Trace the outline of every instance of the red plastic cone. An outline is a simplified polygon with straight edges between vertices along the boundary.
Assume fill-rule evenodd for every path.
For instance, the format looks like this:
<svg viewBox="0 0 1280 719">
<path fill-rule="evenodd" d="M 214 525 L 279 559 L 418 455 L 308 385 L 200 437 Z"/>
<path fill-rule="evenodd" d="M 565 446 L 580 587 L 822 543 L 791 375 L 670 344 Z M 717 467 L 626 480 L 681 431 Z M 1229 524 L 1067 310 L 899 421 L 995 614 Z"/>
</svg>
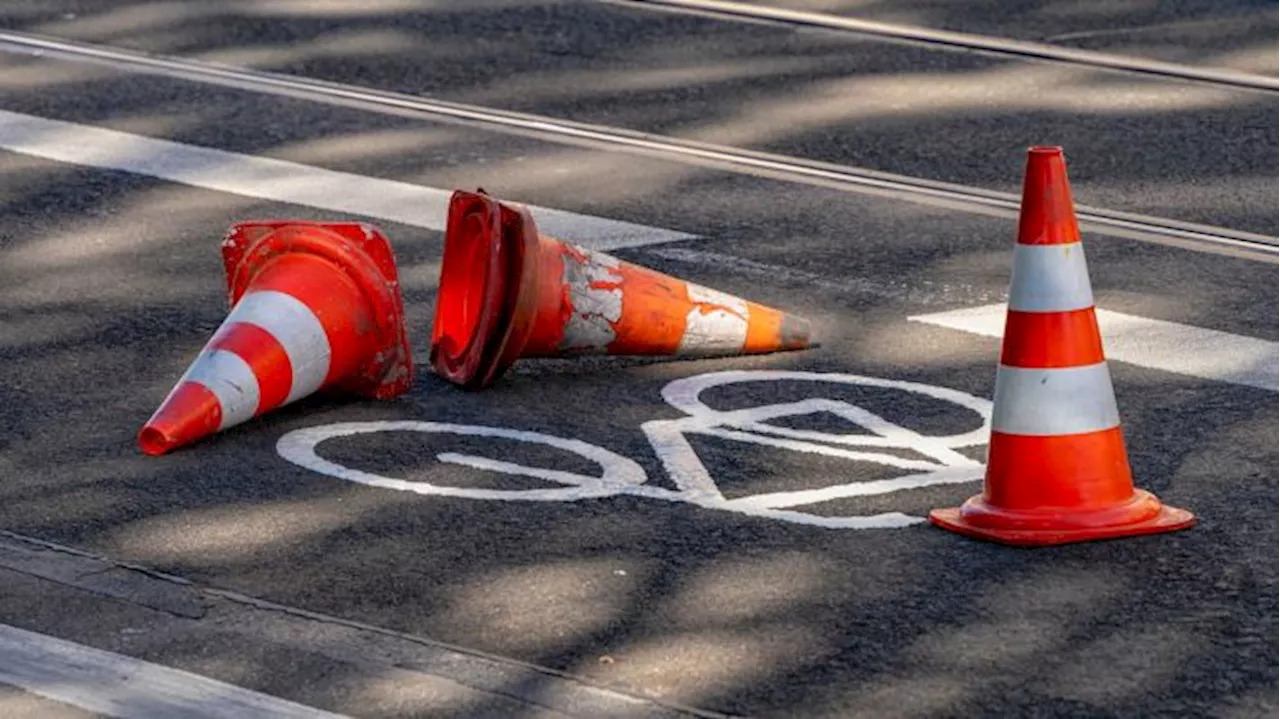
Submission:
<svg viewBox="0 0 1280 719">
<path fill-rule="evenodd" d="M 222 247 L 232 311 L 139 434 L 138 443 L 143 452 L 156 456 L 323 389 L 333 388 L 384 400 L 407 391 L 412 379 L 412 367 L 394 258 L 388 241 L 374 228 L 359 223 L 245 222 L 232 227 Z"/>
<path fill-rule="evenodd" d="M 992 429 L 984 491 L 957 508 L 933 510 L 928 518 L 936 525 L 967 536 L 1015 545 L 1047 545 L 1171 531 L 1192 526 L 1196 519 L 1187 511 L 1165 506 L 1151 493 L 1134 489 L 1113 390 L 1096 321 L 1092 291 L 1071 198 L 1062 150 L 1056 147 L 1032 147 L 1028 157 L 1003 348 L 997 372 Z"/>
<path fill-rule="evenodd" d="M 808 348 L 809 324 L 800 318 L 539 234 L 527 209 L 502 203 L 482 193 L 457 192 L 451 198 L 430 358 L 436 372 L 451 382 L 473 389 L 491 385 L 517 358 L 593 354 L 700 356 L 746 354 Z"/>
</svg>

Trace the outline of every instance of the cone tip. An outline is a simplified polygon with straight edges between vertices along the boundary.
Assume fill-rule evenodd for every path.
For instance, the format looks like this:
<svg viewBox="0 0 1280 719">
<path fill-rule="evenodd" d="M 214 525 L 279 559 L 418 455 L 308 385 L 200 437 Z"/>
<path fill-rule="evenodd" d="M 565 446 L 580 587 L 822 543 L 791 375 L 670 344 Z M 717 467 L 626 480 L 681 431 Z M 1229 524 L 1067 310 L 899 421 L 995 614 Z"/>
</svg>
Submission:
<svg viewBox="0 0 1280 719">
<path fill-rule="evenodd" d="M 137 441 L 140 449 L 147 455 L 158 456 L 220 430 L 222 406 L 216 396 L 201 383 L 182 380 L 140 430 Z"/>
<path fill-rule="evenodd" d="M 1062 148 L 1057 146 L 1031 146 L 1028 151 L 1018 223 L 1018 243 L 1026 245 L 1049 245 L 1074 243 L 1080 240 Z"/>
<path fill-rule="evenodd" d="M 1040 182 L 1055 183 L 1060 180 L 1065 182 L 1065 156 L 1062 146 L 1039 145 L 1029 147 L 1027 152 L 1026 163 L 1028 175 L 1034 175 L 1038 177 Z"/>
<path fill-rule="evenodd" d="M 146 454 L 152 456 L 159 456 L 174 448 L 177 443 L 162 431 L 151 425 L 145 425 L 138 435 L 138 447 Z"/>
<path fill-rule="evenodd" d="M 1059 156 L 1063 155 L 1063 149 L 1061 146 L 1039 145 L 1029 147 L 1028 154 L 1036 156 Z"/>
<path fill-rule="evenodd" d="M 811 328 L 808 320 L 788 313 L 783 313 L 780 331 L 782 348 L 797 350 L 807 349 L 816 346 L 811 340 Z"/>
</svg>

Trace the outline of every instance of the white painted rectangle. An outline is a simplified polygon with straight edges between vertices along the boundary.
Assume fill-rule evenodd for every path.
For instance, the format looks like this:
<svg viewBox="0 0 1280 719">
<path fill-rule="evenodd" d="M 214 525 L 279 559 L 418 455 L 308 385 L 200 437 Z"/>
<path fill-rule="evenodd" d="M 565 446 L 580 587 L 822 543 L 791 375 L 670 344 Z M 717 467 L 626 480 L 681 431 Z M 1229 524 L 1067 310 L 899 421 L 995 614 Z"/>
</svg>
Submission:
<svg viewBox="0 0 1280 719">
<path fill-rule="evenodd" d="M 195 187 L 396 222 L 437 231 L 445 231 L 448 199 L 453 191 L 319 168 L 297 163 L 183 144 L 118 131 L 0 110 L 0 149 L 60 162 L 144 175 Z M 596 250 L 609 250 L 691 239 L 693 234 L 534 206 L 528 206 L 541 232 Z"/>
<path fill-rule="evenodd" d="M 1171 322 L 1098 309 L 1096 313 L 1107 358 L 1153 369 L 1274 391 L 1280 390 L 1280 343 Z M 990 337 L 1003 337 L 1007 306 L 1002 303 L 931 314 L 912 316 L 910 320 Z"/>
<path fill-rule="evenodd" d="M 125 719 L 245 719 L 249 717 L 269 717 L 281 719 L 342 719 L 342 715 L 330 713 L 190 673 L 6 625 L 0 623 L 0 683 L 8 684 L 47 698 L 103 715 Z"/>
</svg>

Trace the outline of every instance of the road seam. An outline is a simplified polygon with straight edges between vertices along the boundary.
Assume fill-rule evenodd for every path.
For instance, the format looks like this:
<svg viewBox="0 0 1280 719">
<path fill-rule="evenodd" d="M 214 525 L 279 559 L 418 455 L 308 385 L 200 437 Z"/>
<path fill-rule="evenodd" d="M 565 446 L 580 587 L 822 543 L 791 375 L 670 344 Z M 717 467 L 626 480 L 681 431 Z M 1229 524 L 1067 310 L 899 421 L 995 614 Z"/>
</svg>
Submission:
<svg viewBox="0 0 1280 719">
<path fill-rule="evenodd" d="M 1021 198 L 1016 194 L 831 163 L 566 120 L 282 74 L 31 35 L 0 30 L 0 51 L 106 66 L 130 72 L 155 74 L 177 79 L 383 113 L 454 122 L 561 143 L 628 152 L 722 170 L 847 191 L 997 217 L 1017 217 Z M 1102 234 L 1275 263 L 1280 260 L 1277 238 L 1262 234 L 1082 205 L 1075 208 L 1080 227 Z"/>
<path fill-rule="evenodd" d="M 0 567 L 154 610 L 182 619 L 212 621 L 215 617 L 177 612 L 144 600 L 156 590 L 146 585 L 157 582 L 171 583 L 207 606 L 217 600 L 279 616 L 319 623 L 339 631 L 355 632 L 365 645 L 371 643 L 382 653 L 399 655 L 395 662 L 367 658 L 368 649 L 349 645 L 347 656 L 327 644 L 319 647 L 298 646 L 293 649 L 321 654 L 340 661 L 387 665 L 452 682 L 475 691 L 496 695 L 552 711 L 587 717 L 620 716 L 662 719 L 681 717 L 724 719 L 729 715 L 635 694 L 550 668 L 382 627 L 277 603 L 231 590 L 198 585 L 185 578 L 7 530 L 0 530 Z M 131 586 L 117 586 L 114 591 L 105 591 L 91 579 L 113 569 L 127 570 L 136 577 Z M 60 566 L 35 558 L 15 559 L 14 553 L 33 548 L 53 552 L 85 568 L 66 563 Z M 413 644 L 416 650 L 394 645 L 402 642 Z"/>
<path fill-rule="evenodd" d="M 1185 80 L 1235 88 L 1273 92 L 1280 91 L 1280 79 L 1224 68 L 1209 68 L 1002 37 L 959 32 L 869 20 L 832 14 L 717 0 L 608 0 L 613 3 L 650 9 L 661 9 L 690 12 L 725 19 L 758 21 L 847 32 L 962 50 L 976 51 L 1009 57 L 1040 60 L 1171 79 Z"/>
</svg>

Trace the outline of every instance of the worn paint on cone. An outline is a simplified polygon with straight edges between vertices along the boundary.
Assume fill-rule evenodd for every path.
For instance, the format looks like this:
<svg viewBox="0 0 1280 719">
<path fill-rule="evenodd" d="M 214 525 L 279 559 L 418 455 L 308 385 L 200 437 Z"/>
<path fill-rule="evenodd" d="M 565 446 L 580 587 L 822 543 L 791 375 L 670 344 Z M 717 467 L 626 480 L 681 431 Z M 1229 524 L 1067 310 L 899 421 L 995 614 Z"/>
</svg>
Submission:
<svg viewBox="0 0 1280 719">
<path fill-rule="evenodd" d="M 482 193 L 457 191 L 451 199 L 430 358 L 438 375 L 470 389 L 491 385 L 517 358 L 596 354 L 700 356 L 749 354 L 808 348 L 809 324 L 801 318 L 539 234 L 526 209 L 502 203 Z"/>
<path fill-rule="evenodd" d="M 412 382 L 412 365 L 394 259 L 389 243 L 374 227 L 347 223 L 264 222 L 238 224 L 232 228 L 222 246 L 232 311 L 138 435 L 139 446 L 146 454 L 159 455 L 318 391 L 331 388 L 382 399 L 402 394 Z"/>
<path fill-rule="evenodd" d="M 933 524 L 967 536 L 1014 545 L 1049 545 L 1170 531 L 1192 526 L 1196 519 L 1187 511 L 1165 506 L 1152 493 L 1134 489 L 1113 389 L 1096 320 L 1091 286 L 1072 203 L 1062 150 L 1055 147 L 1034 147 L 1029 150 L 1004 340 L 997 374 L 991 438 L 983 493 L 955 508 L 934 510 L 929 517 Z"/>
</svg>

